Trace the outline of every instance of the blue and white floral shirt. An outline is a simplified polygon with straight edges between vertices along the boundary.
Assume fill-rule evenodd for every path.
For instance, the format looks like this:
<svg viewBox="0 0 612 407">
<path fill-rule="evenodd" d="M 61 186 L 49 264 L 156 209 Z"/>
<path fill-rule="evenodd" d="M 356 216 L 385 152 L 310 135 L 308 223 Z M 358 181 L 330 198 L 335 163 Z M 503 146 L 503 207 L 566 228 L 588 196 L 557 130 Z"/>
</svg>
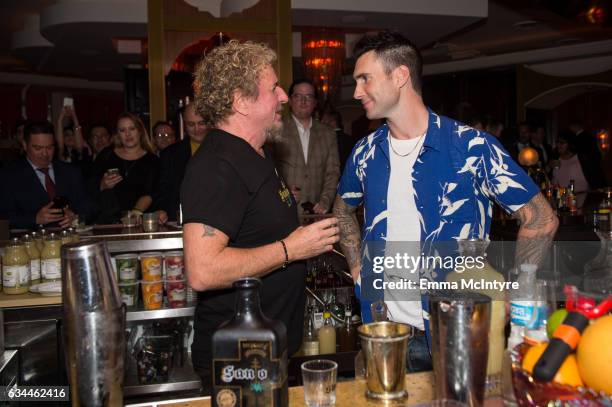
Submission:
<svg viewBox="0 0 612 407">
<path fill-rule="evenodd" d="M 411 176 L 420 226 L 422 251 L 427 254 L 437 242 L 455 242 L 459 239 L 473 238 L 488 239 L 494 199 L 506 212 L 512 213 L 518 210 L 538 193 L 539 189 L 518 164 L 514 162 L 495 137 L 429 110 L 429 121 L 426 136 L 411 174 L 406 174 L 407 179 Z M 367 248 L 378 247 L 386 240 L 387 226 L 387 196 L 390 173 L 389 142 L 389 130 L 386 124 L 356 144 L 346 165 L 338 187 L 338 195 L 350 206 L 364 205 L 364 227 L 362 233 L 362 245 L 364 249 L 360 279 L 356 287 L 358 297 L 364 284 L 371 284 L 373 273 L 369 262 L 373 255 Z M 370 321 L 370 304 L 375 300 L 369 295 L 361 299 L 363 320 Z M 444 276 L 434 270 L 427 271 L 421 276 L 430 280 L 443 280 Z M 428 329 L 427 299 L 422 295 L 424 323 Z"/>
</svg>

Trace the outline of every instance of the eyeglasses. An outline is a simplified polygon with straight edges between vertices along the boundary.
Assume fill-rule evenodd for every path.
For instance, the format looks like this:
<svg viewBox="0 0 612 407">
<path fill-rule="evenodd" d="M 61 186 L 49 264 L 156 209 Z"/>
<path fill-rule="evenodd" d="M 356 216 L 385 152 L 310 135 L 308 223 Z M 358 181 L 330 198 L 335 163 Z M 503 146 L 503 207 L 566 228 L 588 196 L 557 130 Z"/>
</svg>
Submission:
<svg viewBox="0 0 612 407">
<path fill-rule="evenodd" d="M 174 135 L 170 133 L 160 133 L 156 134 L 156 137 L 161 139 L 162 138 L 172 138 Z"/>
<path fill-rule="evenodd" d="M 299 102 L 310 102 L 314 101 L 315 98 L 314 94 L 293 94 L 291 98 Z"/>
</svg>

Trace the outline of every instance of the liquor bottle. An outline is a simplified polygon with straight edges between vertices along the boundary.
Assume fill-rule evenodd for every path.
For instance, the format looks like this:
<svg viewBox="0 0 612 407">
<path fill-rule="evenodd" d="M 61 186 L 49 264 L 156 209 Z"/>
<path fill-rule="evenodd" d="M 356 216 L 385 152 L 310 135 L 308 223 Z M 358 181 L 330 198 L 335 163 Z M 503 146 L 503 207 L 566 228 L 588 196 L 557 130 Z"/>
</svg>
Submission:
<svg viewBox="0 0 612 407">
<path fill-rule="evenodd" d="M 575 184 L 573 179 L 571 179 L 567 191 L 567 206 L 570 212 L 570 213 L 575 214 L 577 211 L 577 207 L 575 191 Z"/>
<path fill-rule="evenodd" d="M 314 323 L 314 307 L 309 307 L 306 317 L 306 320 L 302 348 L 302 354 L 310 356 L 319 354 L 319 342 L 316 329 Z"/>
<path fill-rule="evenodd" d="M 328 311 L 324 311 L 324 322 L 318 333 L 319 339 L 320 354 L 328 354 L 336 352 L 336 333 L 331 317 L 331 313 Z"/>
<path fill-rule="evenodd" d="M 235 281 L 233 285 L 236 292 L 236 304 L 235 313 L 231 320 L 224 323 L 213 335 L 212 343 L 213 363 L 213 379 L 212 406 L 222 407 L 227 406 L 288 406 L 287 359 L 287 339 L 286 328 L 281 322 L 268 319 L 261 311 L 259 292 L 261 281 L 255 278 L 246 278 Z"/>
<path fill-rule="evenodd" d="M 346 352 L 353 351 L 357 350 L 357 331 L 352 322 L 352 314 L 350 310 L 346 310 L 345 313 L 345 317 L 343 325 L 339 329 L 338 333 L 339 337 L 338 341 L 339 343 L 339 352 Z"/>
<path fill-rule="evenodd" d="M 345 311 L 344 307 L 338 300 L 337 291 L 333 289 L 330 305 L 330 310 L 333 315 L 338 319 L 336 320 L 343 320 L 343 319 L 345 315 Z"/>
</svg>

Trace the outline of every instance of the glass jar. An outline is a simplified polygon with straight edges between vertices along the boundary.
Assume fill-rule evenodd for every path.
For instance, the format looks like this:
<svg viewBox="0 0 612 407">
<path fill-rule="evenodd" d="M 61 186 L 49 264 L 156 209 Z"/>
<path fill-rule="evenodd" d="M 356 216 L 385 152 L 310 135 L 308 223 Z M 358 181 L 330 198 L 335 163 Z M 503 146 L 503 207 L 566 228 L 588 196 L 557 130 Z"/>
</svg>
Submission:
<svg viewBox="0 0 612 407">
<path fill-rule="evenodd" d="M 603 296 L 612 295 L 612 231 L 597 230 L 596 232 L 600 240 L 600 250 L 596 257 L 586 263 L 584 268 L 583 287 L 584 291 L 595 294 L 598 294 Z"/>
<path fill-rule="evenodd" d="M 61 247 L 62 243 L 60 238 L 54 233 L 50 233 L 44 240 L 44 247 L 41 253 L 41 274 L 43 282 L 61 281 Z"/>
<path fill-rule="evenodd" d="M 38 232 L 36 231 L 32 231 L 30 234 L 30 235 L 34 241 L 39 252 L 41 252 L 44 246 L 44 243 L 42 235 Z"/>
<path fill-rule="evenodd" d="M 61 242 L 62 245 L 67 244 L 72 242 L 72 236 L 70 232 L 66 229 L 65 229 L 60 232 L 60 236 Z"/>
<path fill-rule="evenodd" d="M 41 267 L 40 252 L 35 241 L 34 240 L 31 235 L 27 234 L 21 237 L 25 247 L 30 259 L 30 285 L 41 283 Z"/>
<path fill-rule="evenodd" d="M 501 377 L 505 343 L 506 300 L 504 291 L 488 289 L 473 289 L 466 289 L 466 290 L 486 295 L 491 298 L 491 321 L 489 333 L 489 350 L 485 393 L 487 397 L 501 396 Z M 458 241 L 460 256 L 464 258 L 462 266 L 457 265 L 454 271 L 447 276 L 446 280 L 450 282 L 456 282 L 461 290 L 462 281 L 467 282 L 505 282 L 505 278 L 489 264 L 486 258 L 486 252 L 489 242 L 481 239 L 466 239 Z M 468 262 L 469 257 L 474 259 Z"/>
<path fill-rule="evenodd" d="M 24 244 L 17 238 L 13 238 L 5 249 L 5 253 L 3 257 L 3 292 L 6 294 L 23 294 L 28 292 L 30 276 L 30 260 Z"/>
</svg>

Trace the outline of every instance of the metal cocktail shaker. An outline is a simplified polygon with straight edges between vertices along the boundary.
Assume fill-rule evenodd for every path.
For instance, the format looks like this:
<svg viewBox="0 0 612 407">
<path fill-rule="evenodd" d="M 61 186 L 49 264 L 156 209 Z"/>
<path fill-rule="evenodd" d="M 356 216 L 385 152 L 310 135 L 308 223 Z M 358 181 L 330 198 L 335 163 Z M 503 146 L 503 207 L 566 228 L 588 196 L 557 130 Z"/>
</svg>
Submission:
<svg viewBox="0 0 612 407">
<path fill-rule="evenodd" d="M 491 306 L 491 301 L 489 297 L 481 294 L 469 292 L 443 292 L 431 294 L 429 298 L 431 336 L 432 340 L 432 355 L 435 381 L 434 390 L 436 399 L 450 399 L 463 402 L 472 407 L 482 406 L 484 395 L 486 376 L 488 352 L 488 336 L 490 324 Z"/>
<path fill-rule="evenodd" d="M 114 406 L 123 405 L 123 365 L 125 349 L 125 315 L 106 244 L 100 241 L 90 241 L 66 244 L 61 248 L 63 309 L 64 321 L 63 330 L 71 395 L 72 406 Z"/>
</svg>

